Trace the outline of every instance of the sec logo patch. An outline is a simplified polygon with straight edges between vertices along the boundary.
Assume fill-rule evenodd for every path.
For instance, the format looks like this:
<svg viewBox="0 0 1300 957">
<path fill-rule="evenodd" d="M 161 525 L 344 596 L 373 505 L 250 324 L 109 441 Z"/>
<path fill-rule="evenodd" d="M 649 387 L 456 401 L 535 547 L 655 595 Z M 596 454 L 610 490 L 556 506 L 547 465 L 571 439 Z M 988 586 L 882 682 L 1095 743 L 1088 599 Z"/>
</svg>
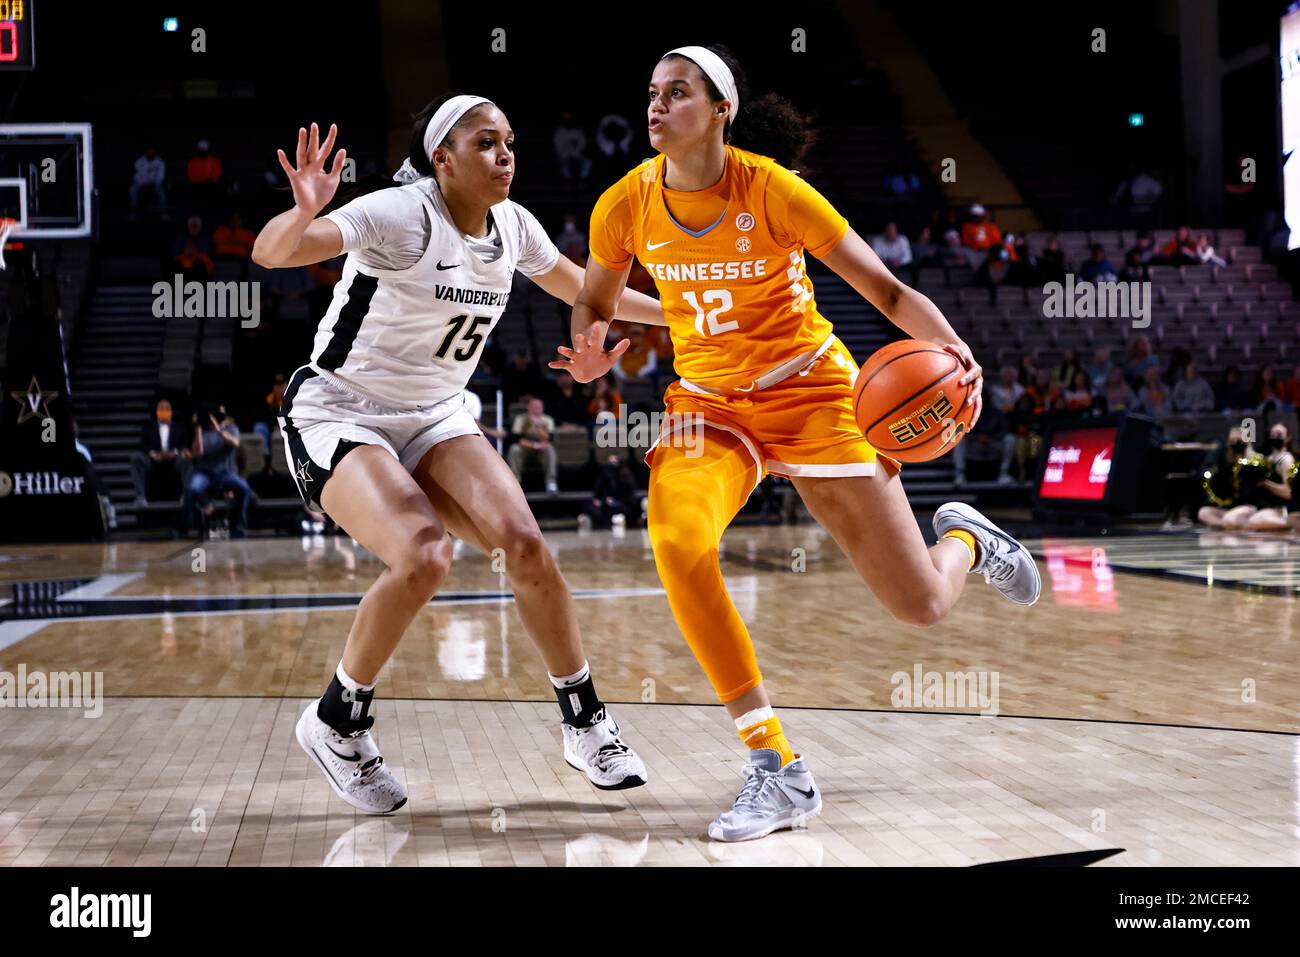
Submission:
<svg viewBox="0 0 1300 957">
<path fill-rule="evenodd" d="M 752 243 L 750 238 L 741 236 L 735 242 L 736 249 L 742 253 L 748 253 L 752 247 Z"/>
</svg>

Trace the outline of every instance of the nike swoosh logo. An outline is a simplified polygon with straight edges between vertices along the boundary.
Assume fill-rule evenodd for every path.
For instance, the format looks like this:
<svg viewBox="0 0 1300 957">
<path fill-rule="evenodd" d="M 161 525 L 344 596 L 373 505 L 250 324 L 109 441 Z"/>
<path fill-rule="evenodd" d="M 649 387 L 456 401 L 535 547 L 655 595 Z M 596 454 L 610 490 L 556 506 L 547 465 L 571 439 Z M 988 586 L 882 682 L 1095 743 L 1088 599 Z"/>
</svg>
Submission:
<svg viewBox="0 0 1300 957">
<path fill-rule="evenodd" d="M 815 795 L 815 788 L 812 788 L 806 791 L 802 789 L 787 784 L 787 787 L 803 796 L 807 799 L 811 800 Z"/>
<path fill-rule="evenodd" d="M 954 442 L 962 436 L 965 432 L 965 423 L 957 423 L 951 435 L 950 435 L 942 442 L 940 447 L 941 449 L 948 445 L 950 442 Z"/>
<path fill-rule="evenodd" d="M 345 755 L 336 751 L 326 743 L 326 748 L 332 753 L 342 760 L 350 762 L 357 762 L 361 760 L 361 756 L 358 752 L 352 755 Z"/>
<path fill-rule="evenodd" d="M 439 261 L 436 268 L 439 270 L 444 270 L 454 268 L 456 268 L 462 264 L 458 264 L 444 265 Z"/>
<path fill-rule="evenodd" d="M 675 240 L 670 240 L 658 243 L 651 243 L 647 240 L 647 250 L 655 250 L 669 244 Z"/>
<path fill-rule="evenodd" d="M 763 734 L 766 734 L 767 730 L 766 726 L 759 726 L 750 732 L 744 739 L 744 743 L 747 743 L 750 739 Z"/>
<path fill-rule="evenodd" d="M 736 387 L 735 392 L 747 393 L 753 391 L 756 383 L 752 383 L 748 386 L 743 388 L 739 387 Z"/>
</svg>

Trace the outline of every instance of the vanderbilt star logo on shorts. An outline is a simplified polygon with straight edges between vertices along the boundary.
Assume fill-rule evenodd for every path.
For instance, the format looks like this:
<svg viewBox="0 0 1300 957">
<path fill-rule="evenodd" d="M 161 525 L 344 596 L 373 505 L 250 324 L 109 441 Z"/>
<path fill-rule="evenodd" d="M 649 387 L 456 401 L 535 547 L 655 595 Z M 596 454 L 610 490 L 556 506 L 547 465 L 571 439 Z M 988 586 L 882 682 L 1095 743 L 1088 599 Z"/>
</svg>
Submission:
<svg viewBox="0 0 1300 957">
<path fill-rule="evenodd" d="M 297 476 L 303 487 L 313 482 L 314 480 L 310 473 L 309 469 L 311 464 L 309 461 L 298 460 L 297 465 L 298 465 Z"/>
</svg>

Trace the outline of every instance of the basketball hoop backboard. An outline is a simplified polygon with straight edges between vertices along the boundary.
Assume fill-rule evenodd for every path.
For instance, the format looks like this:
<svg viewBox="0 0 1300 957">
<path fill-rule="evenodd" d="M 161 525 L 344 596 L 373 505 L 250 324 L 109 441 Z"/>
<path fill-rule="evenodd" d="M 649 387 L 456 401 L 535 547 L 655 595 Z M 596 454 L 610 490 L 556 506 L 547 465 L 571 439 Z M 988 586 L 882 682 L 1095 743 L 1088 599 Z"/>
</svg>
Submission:
<svg viewBox="0 0 1300 957">
<path fill-rule="evenodd" d="M 51 239 L 88 237 L 92 231 L 91 217 L 93 186 L 92 132 L 90 124 L 58 123 L 54 124 L 0 124 L 0 217 L 17 220 L 9 238 Z"/>
</svg>

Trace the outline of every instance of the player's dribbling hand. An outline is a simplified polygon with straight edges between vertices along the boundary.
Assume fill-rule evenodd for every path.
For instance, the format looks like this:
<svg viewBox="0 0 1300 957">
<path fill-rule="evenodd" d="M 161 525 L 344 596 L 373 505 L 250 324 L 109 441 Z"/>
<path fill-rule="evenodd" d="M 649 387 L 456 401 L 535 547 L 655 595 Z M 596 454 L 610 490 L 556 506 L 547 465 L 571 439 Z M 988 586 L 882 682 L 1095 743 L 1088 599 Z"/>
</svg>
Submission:
<svg viewBox="0 0 1300 957">
<path fill-rule="evenodd" d="M 550 368 L 568 371 L 577 382 L 584 383 L 597 379 L 609 372 L 615 362 L 630 346 L 630 338 L 624 338 L 611 350 L 605 351 L 603 345 L 608 326 L 608 322 L 594 322 L 586 335 L 579 333 L 575 335 L 573 348 L 558 345 L 557 350 L 563 358 L 548 363 Z"/>
<path fill-rule="evenodd" d="M 290 165 L 283 149 L 277 150 L 278 159 L 290 182 L 295 202 L 298 207 L 314 216 L 332 199 L 337 189 L 346 157 L 346 150 L 341 148 L 335 156 L 331 169 L 327 171 L 324 166 L 336 140 L 337 126 L 332 123 L 323 146 L 320 142 L 318 125 L 312 122 L 309 133 L 304 128 L 299 128 L 296 152 L 296 168 Z"/>
<path fill-rule="evenodd" d="M 964 342 L 945 344 L 944 349 L 957 358 L 966 371 L 959 381 L 961 385 L 971 384 L 972 388 L 965 404 L 973 405 L 974 409 L 968 431 L 973 430 L 979 419 L 982 408 L 982 386 L 983 382 L 982 367 L 976 362 L 970 349 Z"/>
</svg>

